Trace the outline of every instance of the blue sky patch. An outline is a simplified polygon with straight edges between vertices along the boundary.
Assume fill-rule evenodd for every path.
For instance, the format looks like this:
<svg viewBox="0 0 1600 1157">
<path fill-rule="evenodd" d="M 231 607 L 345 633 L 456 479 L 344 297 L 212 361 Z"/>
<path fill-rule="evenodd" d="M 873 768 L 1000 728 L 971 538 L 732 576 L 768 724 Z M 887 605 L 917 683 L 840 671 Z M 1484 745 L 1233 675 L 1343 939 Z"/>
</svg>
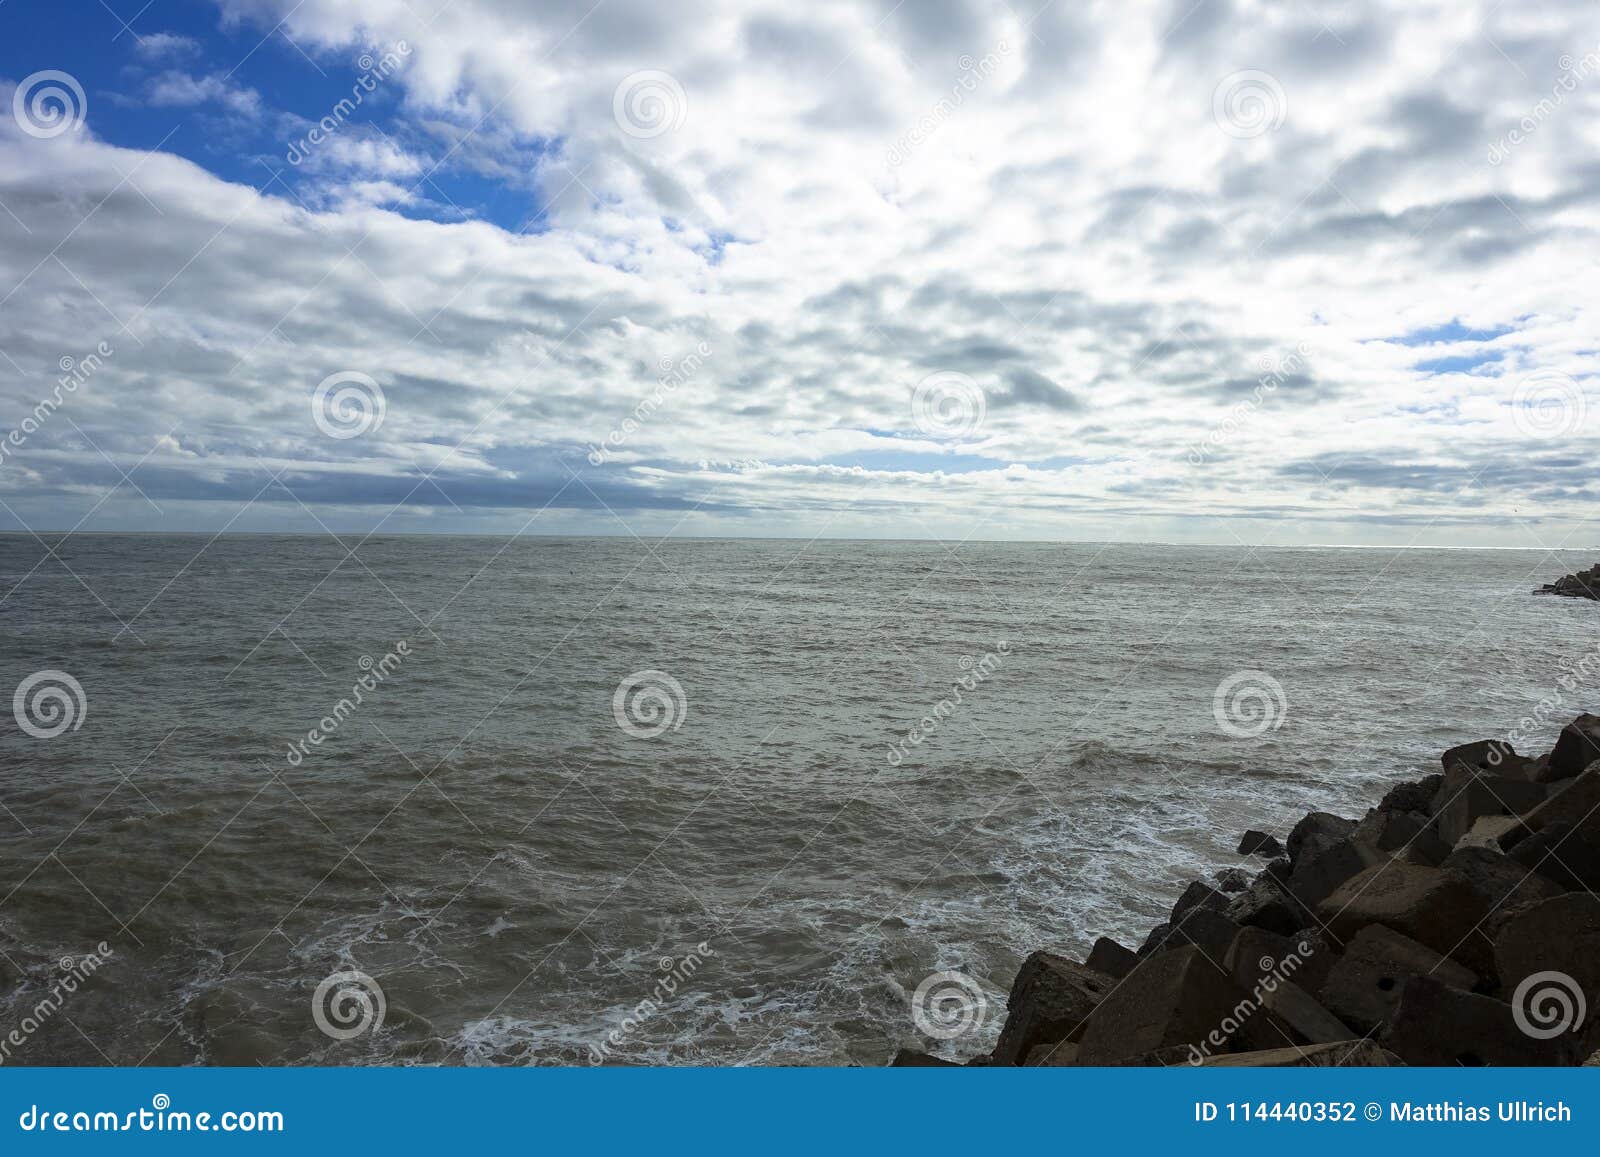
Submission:
<svg viewBox="0 0 1600 1157">
<path fill-rule="evenodd" d="M 16 81 L 47 66 L 76 76 L 85 89 L 88 127 L 98 138 L 122 147 L 171 152 L 223 178 L 317 209 L 356 194 L 408 216 L 441 221 L 486 220 L 514 232 L 542 232 L 545 208 L 535 190 L 535 172 L 561 150 L 561 140 L 477 132 L 460 148 L 473 123 L 450 124 L 434 113 L 415 120 L 403 116 L 404 83 L 399 75 L 409 64 L 409 44 L 351 44 L 334 52 L 296 43 L 285 30 L 248 21 L 226 22 L 211 5 L 185 1 L 148 7 L 127 24 L 109 7 L 85 4 L 71 20 L 50 5 L 8 5 L 5 14 L 7 36 L 0 38 L 0 75 Z M 380 162 L 357 167 L 343 162 L 356 156 Z"/>
<path fill-rule="evenodd" d="M 1462 324 L 1458 317 L 1442 325 L 1422 328 L 1388 340 L 1403 346 L 1413 347 L 1445 343 L 1490 341 L 1514 332 L 1514 328 L 1509 326 L 1483 329 L 1475 329 Z"/>
<path fill-rule="evenodd" d="M 831 456 L 822 460 L 821 464 L 881 471 L 943 472 L 949 474 L 968 473 L 1004 469 L 1010 462 L 981 455 L 953 453 L 947 454 L 929 452 L 876 450 Z"/>
<path fill-rule="evenodd" d="M 1490 349 L 1470 353 L 1446 356 L 1422 361 L 1415 364 L 1415 370 L 1433 375 L 1456 373 L 1470 373 L 1484 366 L 1500 362 L 1504 355 L 1503 351 Z"/>
</svg>

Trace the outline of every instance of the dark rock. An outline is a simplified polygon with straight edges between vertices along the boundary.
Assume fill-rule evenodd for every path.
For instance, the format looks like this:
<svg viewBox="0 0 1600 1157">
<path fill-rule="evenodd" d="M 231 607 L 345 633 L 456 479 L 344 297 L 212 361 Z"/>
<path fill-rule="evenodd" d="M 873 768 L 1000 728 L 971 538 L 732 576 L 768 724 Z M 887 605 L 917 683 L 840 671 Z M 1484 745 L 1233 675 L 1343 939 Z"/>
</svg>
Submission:
<svg viewBox="0 0 1600 1157">
<path fill-rule="evenodd" d="M 1168 1046 L 1167 1047 L 1103 1063 L 1105 1067 L 1187 1067 L 1192 1065 L 1196 1051 L 1190 1046 Z"/>
<path fill-rule="evenodd" d="M 1259 927 L 1287 936 L 1296 932 L 1310 915 L 1305 906 L 1288 894 L 1270 875 L 1264 873 L 1257 877 L 1247 889 L 1231 901 L 1224 914 L 1239 925 Z"/>
<path fill-rule="evenodd" d="M 1244 869 L 1234 867 L 1219 870 L 1214 874 L 1214 878 L 1217 882 L 1217 887 L 1221 892 L 1231 895 L 1242 892 L 1247 889 L 1251 881 L 1251 876 Z"/>
<path fill-rule="evenodd" d="M 1549 758 L 1548 776 L 1552 781 L 1579 775 L 1592 763 L 1600 759 L 1600 716 L 1584 713 L 1563 729 Z"/>
<path fill-rule="evenodd" d="M 1437 849 L 1440 845 L 1424 844 L 1420 842 L 1413 842 L 1390 854 L 1390 858 L 1397 861 L 1418 866 L 1436 867 L 1440 862 Z M 1446 854 L 1451 849 L 1445 848 Z"/>
<path fill-rule="evenodd" d="M 1518 756 L 1511 744 L 1501 740 L 1483 740 L 1449 748 L 1441 755 L 1441 764 L 1446 773 L 1457 764 L 1476 770 L 1499 775 L 1509 775 L 1508 767 L 1520 766 L 1523 757 Z"/>
<path fill-rule="evenodd" d="M 1432 801 L 1443 781 L 1443 774 L 1432 774 L 1418 781 L 1401 783 L 1392 787 L 1377 806 L 1379 811 L 1429 812 Z"/>
<path fill-rule="evenodd" d="M 1504 997 L 1511 999 L 1520 983 L 1537 973 L 1554 972 L 1566 975 L 1581 993 L 1590 1015 L 1600 1014 L 1600 899 L 1588 893 L 1573 892 L 1520 907 L 1500 926 L 1494 942 L 1494 955 Z"/>
<path fill-rule="evenodd" d="M 1257 830 L 1252 829 L 1245 832 L 1237 848 L 1238 854 L 1245 855 L 1256 855 L 1270 858 L 1274 858 L 1283 854 L 1283 847 L 1275 837 Z"/>
<path fill-rule="evenodd" d="M 1524 815 L 1522 825 L 1502 837 L 1502 846 L 1514 847 L 1526 833 L 1541 831 L 1553 824 L 1561 824 L 1591 840 L 1600 840 L 1600 767 L 1592 767 L 1560 786 L 1556 793 Z"/>
<path fill-rule="evenodd" d="M 1572 891 L 1600 891 L 1600 839 L 1575 831 L 1569 823 L 1554 822 L 1514 844 L 1507 853 L 1510 858 L 1527 869 L 1539 872 L 1565 889 Z"/>
<path fill-rule="evenodd" d="M 1078 1044 L 1063 1041 L 1052 1044 L 1036 1045 L 1029 1053 L 1024 1063 L 1025 1067 L 1067 1067 L 1076 1064 L 1078 1053 Z"/>
<path fill-rule="evenodd" d="M 1141 948 L 1138 955 L 1145 957 L 1161 951 L 1191 945 L 1198 947 L 1211 959 L 1220 963 L 1239 930 L 1239 925 L 1224 914 L 1205 907 L 1198 907 L 1190 909 L 1182 920 L 1176 923 L 1159 926 Z"/>
<path fill-rule="evenodd" d="M 1472 936 L 1489 909 L 1474 886 L 1439 869 L 1392 861 L 1372 867 L 1345 883 L 1318 906 L 1324 921 L 1339 940 L 1348 943 L 1361 928 L 1374 923 L 1385 925 L 1484 975 L 1492 968 L 1492 947 L 1482 936 Z"/>
<path fill-rule="evenodd" d="M 1256 927 L 1240 928 L 1225 961 L 1236 981 L 1248 990 L 1269 971 L 1291 980 L 1309 993 L 1316 993 L 1339 954 L 1318 929 L 1305 929 L 1294 936 L 1286 936 Z"/>
<path fill-rule="evenodd" d="M 1322 812 L 1313 812 L 1306 815 L 1294 826 L 1287 839 L 1287 852 L 1292 865 L 1297 866 L 1303 858 L 1314 856 L 1350 835 L 1357 822 Z"/>
<path fill-rule="evenodd" d="M 1309 909 L 1314 909 L 1317 904 L 1347 880 L 1369 867 L 1387 859 L 1384 854 L 1352 834 L 1325 844 L 1302 846 L 1302 853 L 1295 862 L 1288 881 L 1288 891 Z M 1391 813 L 1374 813 L 1385 816 Z"/>
<path fill-rule="evenodd" d="M 1138 954 L 1113 939 L 1102 937 L 1095 941 L 1085 962 L 1085 967 L 1092 971 L 1118 979 L 1127 975 L 1138 963 Z"/>
<path fill-rule="evenodd" d="M 1303 927 L 1293 938 L 1296 953 L 1301 957 L 1301 964 L 1295 978 L 1297 983 L 1312 993 L 1318 993 L 1328 974 L 1340 958 L 1342 946 L 1319 926 Z"/>
<path fill-rule="evenodd" d="M 954 1062 L 943 1059 L 924 1052 L 901 1048 L 889 1062 L 889 1067 L 962 1067 Z"/>
<path fill-rule="evenodd" d="M 1470 831 L 1478 818 L 1488 815 L 1521 815 L 1538 807 L 1546 801 L 1547 792 L 1544 786 L 1524 780 L 1484 774 L 1458 764 L 1447 773 L 1434 801 L 1433 811 L 1436 830 L 1446 845 L 1451 847 Z"/>
<path fill-rule="evenodd" d="M 1248 997 L 1229 975 L 1193 946 L 1162 952 L 1145 961 L 1093 1010 L 1079 1044 L 1078 1064 L 1103 1065 L 1173 1046 L 1186 1046 L 1200 1053 L 1226 1045 L 1212 1045 L 1213 1040 L 1255 1039 L 1256 1033 L 1273 1028 L 1264 1009 L 1244 1017 L 1242 1025 L 1234 1013 Z"/>
<path fill-rule="evenodd" d="M 1175 924 L 1180 923 L 1189 912 L 1201 907 L 1220 912 L 1226 908 L 1229 902 L 1228 897 L 1216 889 L 1200 881 L 1192 881 L 1176 901 L 1171 911 L 1169 922 Z"/>
<path fill-rule="evenodd" d="M 1428 815 L 1418 812 L 1372 809 L 1358 824 L 1350 838 L 1371 848 L 1389 854 L 1404 853 L 1408 862 L 1436 865 L 1452 850 L 1438 836 Z"/>
<path fill-rule="evenodd" d="M 1010 1066 L 1019 1065 L 1035 1046 L 1076 1038 L 1089 1014 L 1117 984 L 1116 979 L 1050 952 L 1035 951 L 1024 961 L 1007 999 L 1008 1015 L 992 1054 L 993 1065 Z"/>
<path fill-rule="evenodd" d="M 1481 847 L 1465 847 L 1452 852 L 1440 866 L 1444 874 L 1460 880 L 1476 891 L 1487 912 L 1552 898 L 1564 891 L 1558 884 L 1514 861 L 1499 851 Z"/>
<path fill-rule="evenodd" d="M 1441 1066 L 1534 1066 L 1575 1064 L 1579 1059 L 1576 1036 L 1543 1040 L 1530 1037 L 1519 1027 L 1511 1005 L 1486 996 L 1465 992 L 1429 976 L 1408 978 L 1403 985 L 1397 1006 L 1379 1038 L 1382 1044 L 1410 1065 Z"/>
<path fill-rule="evenodd" d="M 1382 925 L 1372 923 L 1353 935 L 1318 993 L 1325 1007 L 1359 1032 L 1369 1033 L 1391 1017 L 1406 978 L 1429 974 L 1449 986 L 1470 990 L 1478 984 L 1477 975 L 1424 945 Z"/>
<path fill-rule="evenodd" d="M 1550 756 L 1547 754 L 1528 760 L 1525 766 L 1525 777 L 1534 782 L 1549 783 L 1561 778 L 1551 773 L 1549 764 Z"/>
<path fill-rule="evenodd" d="M 1277 1015 L 1296 1034 L 1291 1043 L 1330 1043 L 1351 1039 L 1351 1029 L 1321 1005 L 1297 980 L 1304 960 L 1300 950 L 1310 948 L 1259 929 L 1241 929 L 1223 962 L 1230 976 L 1253 1001 Z"/>
<path fill-rule="evenodd" d="M 1257 927 L 1241 927 L 1223 960 L 1224 966 L 1239 985 L 1247 989 L 1254 985 L 1262 975 L 1280 967 L 1282 963 L 1298 956 L 1295 938 Z M 1292 964 L 1289 971 L 1295 971 Z"/>
<path fill-rule="evenodd" d="M 1600 599 L 1600 563 L 1586 571 L 1580 571 L 1564 576 L 1553 583 L 1543 585 L 1535 590 L 1534 594 L 1548 594 L 1566 597 L 1585 598 L 1593 600 Z"/>
<path fill-rule="evenodd" d="M 1500 740 L 1483 740 L 1449 749 L 1441 757 L 1442 765 L 1447 773 L 1452 767 L 1461 766 L 1490 775 L 1516 779 L 1533 780 L 1545 771 L 1546 759 L 1519 755 L 1510 743 Z"/>
<path fill-rule="evenodd" d="M 1401 1058 L 1371 1041 L 1347 1039 L 1339 1042 L 1280 1048 L 1210 1057 L 1202 1062 L 1202 1067 L 1397 1067 L 1406 1064 Z"/>
<path fill-rule="evenodd" d="M 1136 955 L 1142 959 L 1162 950 L 1167 946 L 1167 942 L 1173 931 L 1173 926 L 1167 922 L 1153 927 L 1141 945 L 1136 951 Z"/>
</svg>

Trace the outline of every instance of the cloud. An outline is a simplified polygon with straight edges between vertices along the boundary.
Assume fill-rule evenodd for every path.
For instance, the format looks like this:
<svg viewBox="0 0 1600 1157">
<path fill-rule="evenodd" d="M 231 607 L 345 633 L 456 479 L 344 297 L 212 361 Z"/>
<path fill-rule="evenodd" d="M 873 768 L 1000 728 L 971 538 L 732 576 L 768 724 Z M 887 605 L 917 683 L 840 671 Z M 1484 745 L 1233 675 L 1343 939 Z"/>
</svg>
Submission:
<svg viewBox="0 0 1600 1157">
<path fill-rule="evenodd" d="M 156 107 L 183 107 L 207 104 L 218 104 L 238 114 L 249 117 L 259 116 L 262 110 L 261 98 L 255 90 L 235 85 L 220 74 L 196 76 L 177 70 L 168 70 L 147 81 L 144 89 L 146 102 Z"/>
<path fill-rule="evenodd" d="M 140 57 L 149 60 L 174 59 L 192 57 L 200 54 L 202 48 L 197 40 L 181 34 L 169 32 L 157 32 L 138 35 L 135 39 L 135 51 Z"/>
<path fill-rule="evenodd" d="M 1561 76 L 1561 57 L 1595 50 L 1575 3 L 1529 15 L 1489 4 L 1347 5 L 1327 14 L 1215 3 L 1021 15 L 1001 5 L 949 0 L 936 11 L 845 3 L 799 17 L 776 3 L 709 4 L 689 23 L 641 1 L 521 4 L 455 0 L 426 25 L 379 0 L 226 0 L 225 18 L 260 35 L 278 24 L 309 53 L 337 56 L 407 40 L 383 124 L 344 124 L 308 157 L 299 196 L 231 184 L 187 162 L 88 140 L 38 141 L 0 126 L 1 277 L 14 289 L 0 311 L 1 426 L 26 412 L 57 375 L 50 367 L 103 337 L 117 349 L 66 410 L 0 472 L 0 497 L 25 517 L 70 526 L 114 483 L 100 452 L 158 490 L 171 517 L 220 526 L 282 467 L 296 499 L 269 485 L 234 525 L 298 516 L 298 502 L 395 529 L 435 513 L 455 525 L 515 530 L 530 507 L 563 528 L 616 529 L 605 508 L 665 531 L 902 533 L 1088 537 L 1261 537 L 1461 542 L 1465 510 L 1485 542 L 1562 536 L 1592 516 L 1590 488 L 1566 459 L 1599 451 L 1594 270 L 1573 257 L 1594 247 L 1600 172 L 1592 161 L 1600 76 L 1574 90 L 1499 164 L 1486 156 Z M 317 383 L 347 369 L 371 376 L 387 401 L 381 426 L 334 441 L 311 418 Z M 919 429 L 908 400 L 934 372 L 967 374 L 987 400 L 980 422 L 955 434 Z M 451 215 L 442 186 L 469 178 L 523 208 L 521 233 Z M 160 100 L 258 109 L 260 98 L 200 71 L 162 73 Z M 1551 435 L 1529 432 L 1516 401 L 1540 372 L 1574 383 Z M 125 486 L 95 518 L 150 520 Z M 657 106 L 619 100 L 646 75 Z"/>
<path fill-rule="evenodd" d="M 307 171 L 333 171 L 357 173 L 373 179 L 392 180 L 419 177 L 432 167 L 425 157 L 407 152 L 393 140 L 375 131 L 351 124 L 307 148 L 300 163 Z"/>
<path fill-rule="evenodd" d="M 1087 407 L 1083 400 L 1074 395 L 1043 375 L 1029 369 L 1018 369 L 1008 375 L 1008 391 L 997 394 L 997 402 L 1009 405 L 1025 405 L 1066 412 L 1083 412 Z"/>
</svg>

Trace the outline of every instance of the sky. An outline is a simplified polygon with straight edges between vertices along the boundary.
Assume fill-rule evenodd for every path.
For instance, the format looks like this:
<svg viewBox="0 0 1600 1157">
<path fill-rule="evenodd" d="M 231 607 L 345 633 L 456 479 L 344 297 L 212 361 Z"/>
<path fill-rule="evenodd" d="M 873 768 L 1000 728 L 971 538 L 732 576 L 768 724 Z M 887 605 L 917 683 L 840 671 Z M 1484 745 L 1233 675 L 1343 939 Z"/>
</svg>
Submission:
<svg viewBox="0 0 1600 1157">
<path fill-rule="evenodd" d="M 0 531 L 450 532 L 1585 547 L 1600 543 L 1600 384 L 1595 316 L 1600 200 L 1600 28 L 1593 4 L 923 1 L 662 4 L 657 0 L 12 0 L 0 6 Z"/>
</svg>

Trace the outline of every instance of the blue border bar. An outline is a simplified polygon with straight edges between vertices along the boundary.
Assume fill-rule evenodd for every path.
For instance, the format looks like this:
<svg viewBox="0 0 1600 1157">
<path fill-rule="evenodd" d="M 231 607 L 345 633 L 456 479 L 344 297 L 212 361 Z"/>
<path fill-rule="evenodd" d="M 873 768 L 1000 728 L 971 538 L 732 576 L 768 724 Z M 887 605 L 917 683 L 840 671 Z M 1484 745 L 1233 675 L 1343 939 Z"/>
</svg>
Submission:
<svg viewBox="0 0 1600 1157">
<path fill-rule="evenodd" d="M 509 1147 L 507 1152 L 692 1154 L 873 1153 L 986 1151 L 1020 1142 L 1067 1154 L 1088 1143 L 1135 1154 L 1159 1144 L 1182 1144 L 1186 1152 L 1241 1152 L 1241 1143 L 1290 1145 L 1294 1154 L 1420 1151 L 1417 1145 L 1450 1144 L 1452 1154 L 1479 1150 L 1504 1157 L 1508 1138 L 1593 1147 L 1600 1138 L 1600 1069 L 1276 1069 L 1268 1070 L 1126 1069 L 22 1069 L 0 1069 L 0 1151 L 13 1155 L 88 1145 L 103 1150 L 246 1146 L 304 1153 Z M 222 1130 L 222 1116 L 229 1113 L 282 1113 L 282 1131 L 254 1131 Z M 1486 1110 L 1488 1120 L 1429 1119 L 1428 1110 L 1397 1121 L 1397 1105 Z M 127 1130 L 72 1131 L 74 1113 L 117 1115 Z M 1502 1103 L 1544 1106 L 1529 1120 L 1500 1120 Z M 177 1129 L 174 1114 L 190 1114 L 188 1131 Z M 207 1131 L 197 1128 L 200 1113 L 210 1113 Z"/>
</svg>

